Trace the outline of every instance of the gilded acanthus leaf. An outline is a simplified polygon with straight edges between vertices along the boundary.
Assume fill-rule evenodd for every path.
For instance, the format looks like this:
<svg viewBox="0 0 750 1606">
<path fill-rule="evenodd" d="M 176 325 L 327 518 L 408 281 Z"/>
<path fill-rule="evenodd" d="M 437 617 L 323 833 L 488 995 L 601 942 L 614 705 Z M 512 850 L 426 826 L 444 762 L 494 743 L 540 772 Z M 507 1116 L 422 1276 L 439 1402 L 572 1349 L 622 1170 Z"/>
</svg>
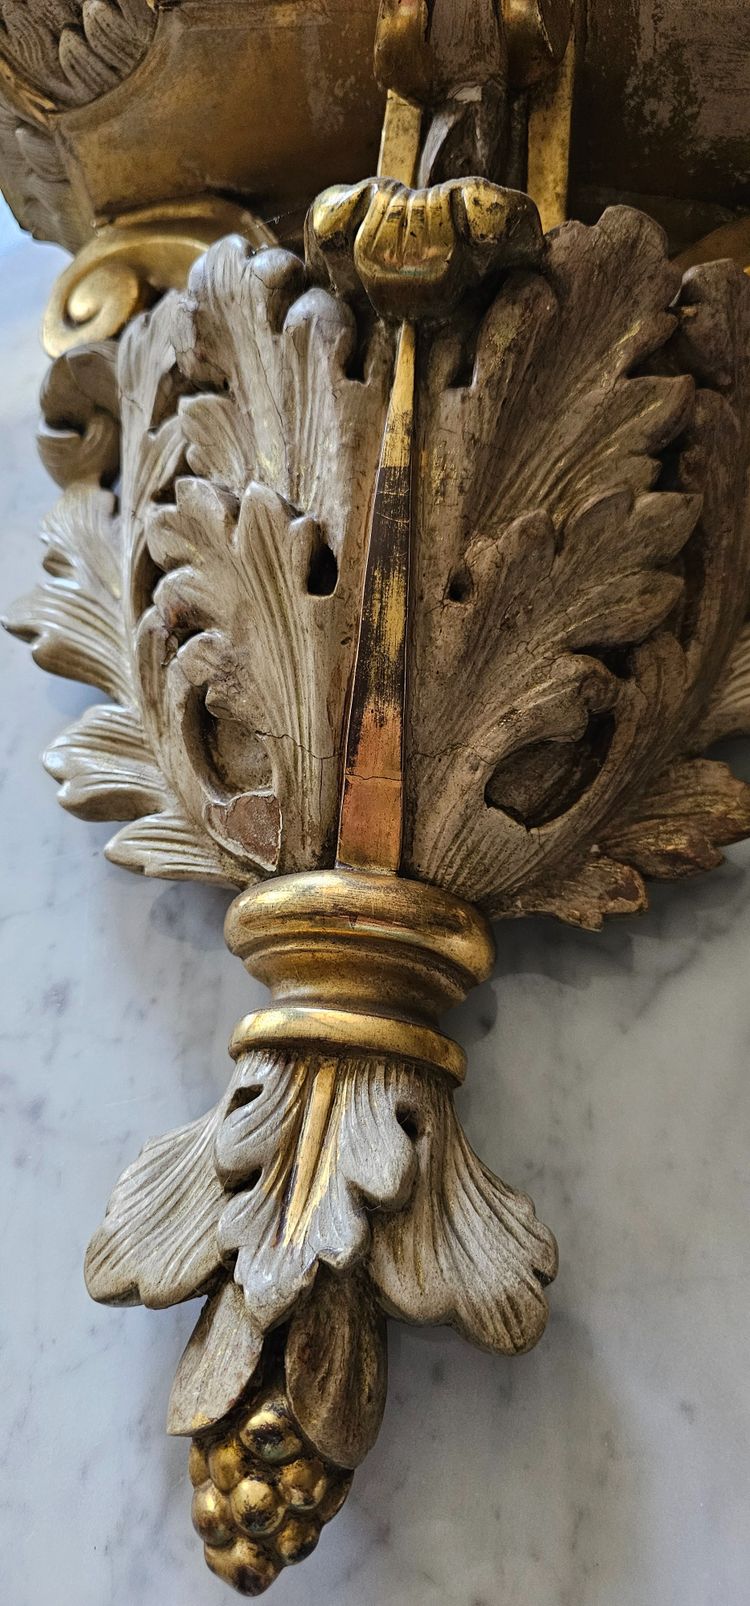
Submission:
<svg viewBox="0 0 750 1606">
<path fill-rule="evenodd" d="M 750 541 L 746 479 L 750 433 L 749 359 L 736 334 L 750 320 L 748 283 L 724 263 L 688 279 L 680 305 L 672 306 L 678 285 L 659 230 L 638 214 L 615 208 L 593 230 L 571 223 L 549 238 L 545 271 L 506 282 L 475 335 L 459 326 L 434 343 L 424 388 L 413 640 L 409 682 L 407 869 L 503 915 L 545 910 L 593 926 L 606 914 L 644 906 L 639 857 L 620 863 L 607 844 L 664 767 L 691 747 L 693 733 L 734 641 L 746 607 Z M 715 796 L 703 810 L 719 844 L 742 834 L 745 806 L 724 796 L 728 811 L 718 820 Z M 682 806 L 676 793 L 671 801 L 677 824 Z"/>
<path fill-rule="evenodd" d="M 542 877 L 529 888 L 523 889 L 508 908 L 508 914 L 549 915 L 590 930 L 600 930 L 606 916 L 639 913 L 647 907 L 647 889 L 642 875 L 629 864 L 622 864 L 602 854 L 598 847 L 593 847 L 583 861 L 570 871 L 552 870 L 547 878 Z"/>
</svg>

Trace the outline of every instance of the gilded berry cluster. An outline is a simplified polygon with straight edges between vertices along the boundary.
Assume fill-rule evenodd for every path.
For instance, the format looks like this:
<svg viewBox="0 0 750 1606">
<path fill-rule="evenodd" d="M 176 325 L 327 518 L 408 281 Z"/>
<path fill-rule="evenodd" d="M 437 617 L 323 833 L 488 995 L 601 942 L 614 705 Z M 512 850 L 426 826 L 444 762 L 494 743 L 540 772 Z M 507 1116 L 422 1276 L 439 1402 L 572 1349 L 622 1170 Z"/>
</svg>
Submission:
<svg viewBox="0 0 750 1606">
<path fill-rule="evenodd" d="M 304 1441 L 283 1390 L 272 1386 L 224 1424 L 222 1435 L 204 1435 L 193 1441 L 190 1454 L 190 1475 L 194 1488 L 192 1515 L 195 1528 L 203 1540 L 207 1565 L 221 1578 L 245 1596 L 257 1596 L 269 1587 L 283 1567 L 303 1560 L 315 1548 L 323 1525 L 338 1512 L 348 1492 L 353 1474 L 324 1461 Z"/>
</svg>

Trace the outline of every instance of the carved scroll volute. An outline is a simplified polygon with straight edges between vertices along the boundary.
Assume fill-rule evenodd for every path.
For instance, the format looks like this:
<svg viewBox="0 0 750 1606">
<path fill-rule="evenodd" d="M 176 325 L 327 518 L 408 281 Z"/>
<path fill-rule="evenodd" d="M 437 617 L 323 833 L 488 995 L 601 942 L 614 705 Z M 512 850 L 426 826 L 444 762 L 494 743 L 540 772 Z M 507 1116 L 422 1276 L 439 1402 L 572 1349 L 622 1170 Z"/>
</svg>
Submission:
<svg viewBox="0 0 750 1606">
<path fill-rule="evenodd" d="M 268 1004 L 239 1023 L 230 1045 L 235 1069 L 223 1100 L 201 1120 L 148 1144 L 117 1185 L 85 1263 L 94 1299 L 159 1307 L 201 1295 L 206 1303 L 174 1380 L 168 1428 L 192 1438 L 193 1518 L 213 1571 L 254 1596 L 313 1548 L 378 1434 L 386 1392 L 386 1317 L 450 1324 L 474 1343 L 506 1356 L 527 1350 L 543 1333 L 557 1247 L 527 1198 L 494 1177 L 473 1154 L 453 1109 L 466 1061 L 439 1018 L 492 970 L 490 917 L 545 911 L 587 926 L 645 903 L 645 875 L 680 875 L 719 862 L 721 845 L 750 831 L 749 790 L 702 753 L 709 740 L 749 727 L 750 285 L 725 263 L 695 270 L 681 288 L 658 230 L 638 213 L 617 208 L 590 230 L 571 223 L 545 241 L 530 197 L 495 184 L 507 130 L 508 44 L 497 7 L 478 0 L 465 29 L 446 0 L 383 3 L 375 59 L 388 95 L 378 175 L 319 196 L 306 220 L 306 259 L 226 238 L 193 266 L 186 291 L 169 293 L 121 337 L 59 358 L 47 386 L 44 456 L 66 490 L 48 525 L 47 582 L 9 621 L 45 667 L 92 682 L 113 701 L 88 711 L 46 755 L 65 806 L 85 817 L 126 820 L 107 850 L 113 860 L 148 874 L 216 880 L 238 891 L 225 922 L 228 947 L 271 992 Z M 486 150 L 488 178 L 465 177 L 467 154 Z M 554 4 L 520 9 L 550 20 Z"/>
</svg>

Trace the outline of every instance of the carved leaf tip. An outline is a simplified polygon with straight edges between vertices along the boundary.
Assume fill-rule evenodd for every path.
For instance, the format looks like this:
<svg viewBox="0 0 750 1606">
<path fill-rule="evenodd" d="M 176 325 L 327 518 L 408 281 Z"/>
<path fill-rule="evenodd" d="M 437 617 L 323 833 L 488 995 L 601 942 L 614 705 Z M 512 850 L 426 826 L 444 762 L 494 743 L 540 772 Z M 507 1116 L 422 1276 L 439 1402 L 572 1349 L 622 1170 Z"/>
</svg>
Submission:
<svg viewBox="0 0 750 1606">
<path fill-rule="evenodd" d="M 323 1455 L 339 1466 L 352 1470 L 364 1459 L 377 1438 L 385 1406 L 387 1386 L 387 1357 L 385 1321 L 365 1272 L 359 1269 L 347 1276 L 336 1275 L 320 1267 L 310 1295 L 293 1314 L 285 1347 L 285 1368 L 288 1395 L 296 1417 L 305 1435 Z"/>
<path fill-rule="evenodd" d="M 235 1196 L 222 1212 L 218 1237 L 224 1255 L 236 1254 L 235 1276 L 245 1289 L 249 1309 L 265 1328 L 281 1320 L 312 1285 L 317 1265 L 328 1265 L 339 1276 L 361 1262 L 389 1310 L 416 1322 L 449 1322 L 478 1344 L 509 1354 L 535 1344 L 546 1322 L 547 1305 L 541 1288 L 556 1275 L 557 1253 L 552 1235 L 537 1222 L 530 1202 L 491 1176 L 472 1153 L 458 1123 L 448 1088 L 439 1077 L 396 1062 L 345 1060 L 338 1062 L 334 1084 L 327 1090 L 311 1064 L 250 1055 L 217 1136 L 216 1151 L 218 1171 Z M 308 1177 L 302 1158 L 306 1133 L 316 1129 L 317 1112 L 311 1100 L 329 1099 L 323 1143 Z"/>
<path fill-rule="evenodd" d="M 424 1086 L 415 1115 L 419 1161 L 416 1185 L 408 1208 L 399 1214 L 378 1216 L 373 1225 L 370 1274 L 388 1312 L 413 1322 L 450 1324 L 477 1346 L 503 1354 L 519 1353 L 534 1346 L 541 1336 L 549 1313 L 543 1287 L 556 1277 L 558 1259 L 555 1237 L 537 1220 L 531 1200 L 501 1182 L 476 1158 L 461 1128 L 446 1088 L 435 1079 Z"/>
<path fill-rule="evenodd" d="M 610 827 L 604 843 L 605 850 L 615 858 L 626 861 L 648 877 L 674 878 L 713 868 L 723 862 L 721 848 L 750 835 L 750 785 L 735 777 L 727 764 L 707 759 L 687 759 L 674 762 L 663 771 L 620 821 Z"/>
<path fill-rule="evenodd" d="M 212 1156 L 214 1137 L 224 1103 L 190 1125 L 147 1143 L 137 1160 L 123 1173 L 113 1192 L 102 1224 L 92 1238 L 85 1260 L 86 1283 L 91 1296 L 99 1302 L 117 1304 L 141 1303 L 159 1309 L 193 1297 L 210 1283 L 222 1266 L 215 1242 L 216 1223 L 223 1193 L 214 1170 Z"/>
<path fill-rule="evenodd" d="M 67 489 L 41 528 L 45 546 L 44 567 L 47 577 L 29 596 L 12 605 L 4 622 L 8 631 L 31 645 L 33 660 L 50 672 L 96 686 L 116 700 L 125 701 L 132 695 L 129 655 L 121 603 L 121 582 L 119 568 L 119 536 L 114 495 L 100 487 L 80 482 Z"/>
<path fill-rule="evenodd" d="M 217 1293 L 209 1297 L 178 1366 L 170 1396 L 167 1419 L 167 1431 L 173 1435 L 191 1436 L 221 1420 L 238 1404 L 256 1370 L 263 1348 L 263 1336 L 247 1319 L 243 1290 L 229 1277 L 225 1277 Z"/>
<path fill-rule="evenodd" d="M 536 1219 L 531 1202 L 492 1176 L 471 1151 L 454 1113 L 450 1091 L 440 1076 L 397 1061 L 342 1059 L 327 1073 L 314 1057 L 256 1051 L 241 1058 L 225 1099 L 204 1119 L 147 1145 L 138 1160 L 122 1175 L 86 1259 L 86 1278 L 92 1297 L 112 1304 L 139 1301 L 159 1308 L 207 1291 L 209 1299 L 180 1365 L 170 1410 L 171 1432 L 194 1432 L 223 1416 L 237 1402 L 253 1371 L 268 1332 L 290 1321 L 287 1350 L 288 1384 L 301 1427 L 325 1454 L 342 1466 L 356 1466 L 377 1434 L 385 1393 L 384 1334 L 378 1305 L 411 1321 L 451 1324 L 479 1345 L 510 1355 L 535 1344 L 548 1317 L 543 1288 L 556 1274 L 557 1252 L 553 1237 Z"/>
</svg>

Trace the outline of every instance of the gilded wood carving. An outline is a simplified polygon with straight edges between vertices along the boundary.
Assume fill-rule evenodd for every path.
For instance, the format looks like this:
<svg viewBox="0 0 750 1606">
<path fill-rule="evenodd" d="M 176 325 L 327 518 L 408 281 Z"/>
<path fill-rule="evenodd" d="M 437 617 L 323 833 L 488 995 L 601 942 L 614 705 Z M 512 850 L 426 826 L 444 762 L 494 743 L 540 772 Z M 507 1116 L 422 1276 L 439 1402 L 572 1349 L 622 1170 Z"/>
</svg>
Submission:
<svg viewBox="0 0 750 1606">
<path fill-rule="evenodd" d="M 203 1295 L 205 1304 L 173 1384 L 168 1429 L 193 1438 L 194 1521 L 214 1572 L 251 1596 L 312 1549 L 377 1435 L 386 1395 L 386 1317 L 450 1324 L 472 1342 L 505 1355 L 527 1350 L 542 1334 L 558 1252 L 528 1199 L 491 1174 L 469 1147 L 453 1104 L 466 1064 L 438 1018 L 492 970 L 491 920 L 543 912 L 586 927 L 645 906 L 647 878 L 683 876 L 719 863 L 722 846 L 750 832 L 750 789 L 705 752 L 719 737 L 750 730 L 750 283 L 727 261 L 695 267 L 682 280 L 656 223 L 623 206 L 544 235 L 533 200 L 501 179 L 514 170 L 509 71 L 523 85 L 566 50 L 566 7 L 537 7 L 550 26 L 532 39 L 488 3 L 473 9 L 384 0 L 375 37 L 375 69 L 387 99 L 378 175 L 326 189 L 308 209 L 303 256 L 270 241 L 270 226 L 245 215 L 195 262 L 184 290 L 162 267 L 166 223 L 138 254 L 124 224 L 98 306 L 88 275 L 112 260 L 108 233 L 69 282 L 88 285 L 81 321 L 110 338 L 63 342 L 45 385 L 40 452 L 64 491 L 44 530 L 46 579 L 7 619 L 43 668 L 90 683 L 104 694 L 44 756 L 64 807 L 86 819 L 122 821 L 106 852 L 115 862 L 148 875 L 216 881 L 238 891 L 226 918 L 227 945 L 271 991 L 269 1005 L 240 1021 L 229 1047 L 235 1067 L 221 1103 L 193 1125 L 150 1141 L 116 1186 L 85 1263 L 94 1299 L 158 1307 Z M 155 14 L 135 1 L 40 8 L 35 29 L 5 0 L 2 20 L 29 81 L 67 107 L 103 94 L 148 50 Z M 218 205 L 203 236 L 183 233 L 191 260 L 226 218 Z M 133 298 L 120 301 L 121 269 L 134 276 Z M 54 322 L 77 329 L 63 295 Z"/>
</svg>

